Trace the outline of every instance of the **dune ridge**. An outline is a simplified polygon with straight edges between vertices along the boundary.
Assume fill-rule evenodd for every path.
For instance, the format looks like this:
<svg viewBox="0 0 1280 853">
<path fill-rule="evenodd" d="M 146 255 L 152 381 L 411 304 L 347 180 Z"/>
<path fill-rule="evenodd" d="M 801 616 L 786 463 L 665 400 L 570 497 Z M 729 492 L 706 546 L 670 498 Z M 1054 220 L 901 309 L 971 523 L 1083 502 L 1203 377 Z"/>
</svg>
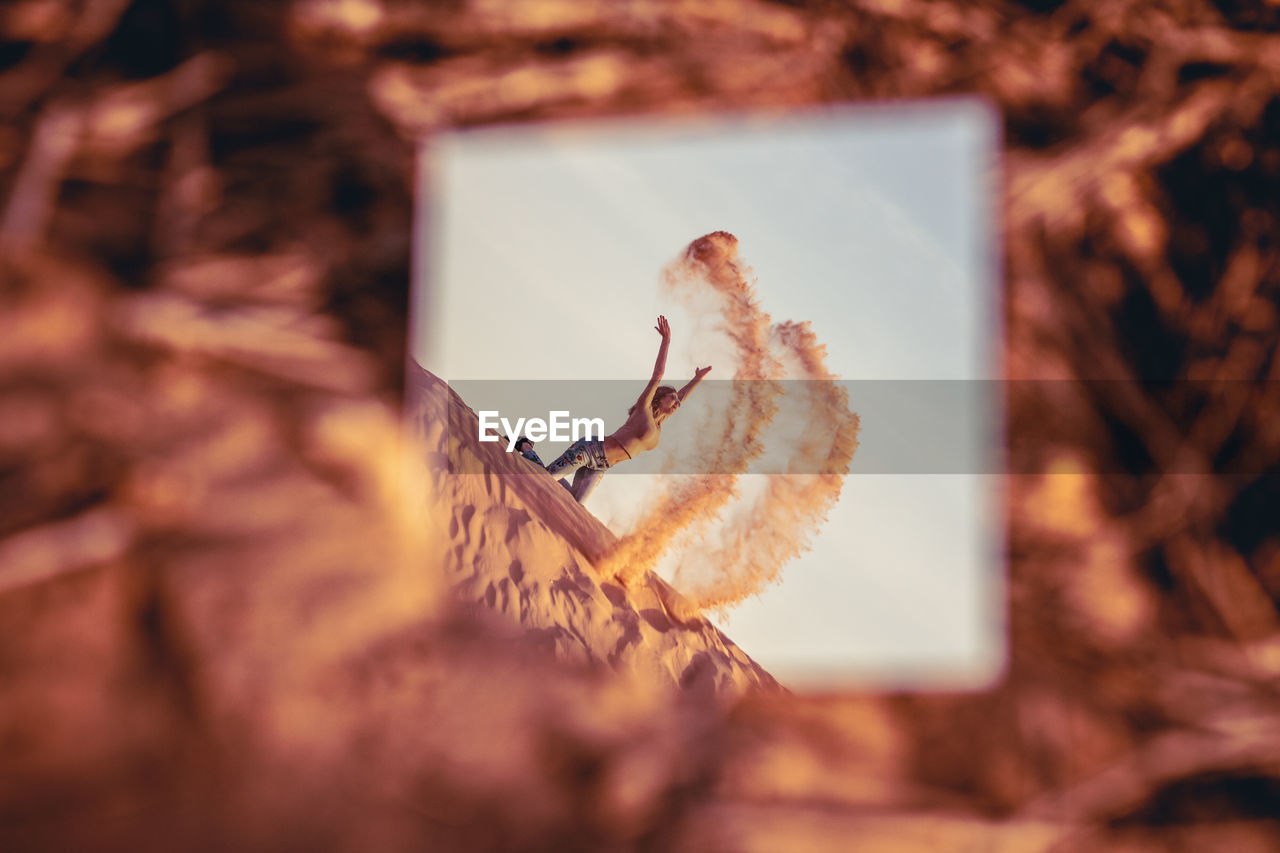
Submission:
<svg viewBox="0 0 1280 853">
<path fill-rule="evenodd" d="M 420 466 L 408 476 L 426 478 L 420 510 L 446 528 L 444 569 L 457 594 L 472 613 L 524 647 L 584 666 L 636 672 L 647 678 L 688 689 L 730 696 L 752 689 L 781 690 L 776 680 L 694 609 L 686 599 L 650 571 L 628 575 L 624 583 L 596 568 L 617 548 L 618 538 L 534 464 L 496 444 L 478 443 L 478 416 L 445 382 L 415 363 L 409 366 L 407 410 L 411 434 L 420 444 Z M 450 460 L 459 469 L 481 473 L 450 474 Z"/>
</svg>

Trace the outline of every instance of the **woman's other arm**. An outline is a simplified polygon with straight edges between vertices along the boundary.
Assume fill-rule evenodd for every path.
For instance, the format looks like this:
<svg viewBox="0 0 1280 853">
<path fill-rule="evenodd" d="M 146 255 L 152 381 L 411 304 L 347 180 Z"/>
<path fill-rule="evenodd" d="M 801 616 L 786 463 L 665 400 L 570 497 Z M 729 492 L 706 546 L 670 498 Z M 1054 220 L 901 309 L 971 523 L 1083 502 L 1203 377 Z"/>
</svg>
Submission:
<svg viewBox="0 0 1280 853">
<path fill-rule="evenodd" d="M 711 370 L 711 366 L 696 369 L 694 378 L 677 392 L 682 404 L 691 392 Z"/>
</svg>

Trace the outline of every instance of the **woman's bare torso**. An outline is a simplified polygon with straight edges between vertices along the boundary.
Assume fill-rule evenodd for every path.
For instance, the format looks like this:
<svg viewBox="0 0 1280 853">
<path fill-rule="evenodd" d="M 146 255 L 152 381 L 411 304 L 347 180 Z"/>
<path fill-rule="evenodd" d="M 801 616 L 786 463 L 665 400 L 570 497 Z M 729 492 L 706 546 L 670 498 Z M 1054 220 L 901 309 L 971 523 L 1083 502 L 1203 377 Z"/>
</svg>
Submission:
<svg viewBox="0 0 1280 853">
<path fill-rule="evenodd" d="M 638 406 L 624 424 L 604 440 L 606 458 L 610 466 L 635 457 L 639 453 L 656 448 L 660 438 L 660 426 L 655 420 L 649 406 Z"/>
</svg>

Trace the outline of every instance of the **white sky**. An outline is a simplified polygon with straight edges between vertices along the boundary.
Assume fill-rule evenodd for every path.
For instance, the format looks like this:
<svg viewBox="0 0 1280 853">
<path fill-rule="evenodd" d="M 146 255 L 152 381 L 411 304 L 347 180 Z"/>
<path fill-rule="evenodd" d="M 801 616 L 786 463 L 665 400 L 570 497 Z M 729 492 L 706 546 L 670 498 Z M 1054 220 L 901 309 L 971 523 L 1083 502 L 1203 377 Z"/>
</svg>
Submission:
<svg viewBox="0 0 1280 853">
<path fill-rule="evenodd" d="M 993 225 L 997 118 L 985 104 L 967 99 L 817 113 L 782 120 L 744 117 L 682 125 L 650 121 L 522 126 L 443 134 L 425 146 L 411 348 L 415 359 L 444 379 L 633 379 L 637 395 L 651 372 L 659 338 L 652 328 L 659 312 L 668 315 L 674 331 L 666 381 L 681 385 L 698 365 L 716 362 L 714 346 L 658 288 L 660 272 L 691 240 L 717 229 L 736 234 L 741 258 L 755 270 L 760 306 L 776 320 L 808 320 L 828 351 L 828 368 L 845 379 L 997 379 L 999 310 Z M 857 455 L 839 503 L 808 553 L 784 567 L 780 583 L 733 610 L 719 623 L 736 643 L 789 686 L 953 687 L 982 685 L 1003 667 L 1003 548 L 995 476 L 858 474 Z M 646 484 L 643 475 L 606 476 L 586 506 L 615 529 Z M 895 429 L 851 400 L 862 420 L 861 453 L 891 438 Z M 547 462 L 564 447 L 546 441 L 536 449 Z M 1001 418 L 991 410 L 987 425 L 994 436 Z M 625 404 L 606 428 L 617 429 L 625 414 Z"/>
</svg>

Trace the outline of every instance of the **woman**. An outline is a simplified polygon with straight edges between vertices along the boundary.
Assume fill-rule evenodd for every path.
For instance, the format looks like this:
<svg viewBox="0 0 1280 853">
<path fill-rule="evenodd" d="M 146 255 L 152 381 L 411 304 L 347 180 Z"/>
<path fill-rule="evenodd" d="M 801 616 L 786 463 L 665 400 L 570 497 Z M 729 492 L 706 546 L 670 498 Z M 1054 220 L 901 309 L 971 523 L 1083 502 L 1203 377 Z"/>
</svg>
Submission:
<svg viewBox="0 0 1280 853">
<path fill-rule="evenodd" d="M 694 378 L 678 391 L 670 386 L 660 385 L 665 369 L 670 337 L 669 324 L 664 316 L 659 316 L 656 328 L 662 338 L 652 376 L 641 395 L 630 409 L 627 421 L 616 431 L 603 439 L 582 439 L 571 444 L 560 457 L 545 467 L 556 478 L 567 477 L 570 472 L 574 472 L 573 485 L 561 478 L 561 484 L 567 488 L 579 503 L 583 502 L 598 483 L 605 470 L 640 453 L 657 447 L 660 439 L 661 424 L 678 410 L 683 401 L 710 370 L 710 366 L 696 369 Z"/>
</svg>

